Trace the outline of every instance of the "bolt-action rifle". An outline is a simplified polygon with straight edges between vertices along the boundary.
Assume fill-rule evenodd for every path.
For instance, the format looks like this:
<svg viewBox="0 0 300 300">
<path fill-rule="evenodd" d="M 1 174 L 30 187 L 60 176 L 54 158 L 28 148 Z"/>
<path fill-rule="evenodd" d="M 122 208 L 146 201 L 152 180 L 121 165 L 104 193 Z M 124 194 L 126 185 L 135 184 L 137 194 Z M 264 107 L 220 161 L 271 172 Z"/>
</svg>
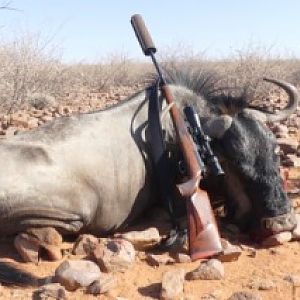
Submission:
<svg viewBox="0 0 300 300">
<path fill-rule="evenodd" d="M 170 108 L 169 110 L 179 145 L 182 154 L 187 176 L 187 180 L 181 184 L 177 184 L 176 186 L 182 198 L 186 199 L 188 226 L 189 250 L 192 260 L 209 257 L 218 253 L 222 250 L 219 233 L 207 192 L 200 188 L 200 182 L 202 178 L 203 170 L 203 165 L 213 163 L 216 159 L 212 153 L 208 151 L 210 155 L 207 162 L 202 158 L 206 156 L 202 153 L 203 147 L 199 147 L 199 142 L 203 145 L 201 138 L 201 128 L 194 115 L 188 112 L 186 116 L 187 120 L 190 124 L 189 129 L 187 128 L 186 124 L 177 107 L 170 89 L 166 81 L 155 57 L 156 48 L 140 14 L 131 17 L 131 23 L 141 47 L 146 56 L 150 56 L 158 74 L 160 83 L 160 90 Z M 220 168 L 217 164 L 217 169 Z M 220 173 L 223 170 L 219 169 Z"/>
</svg>

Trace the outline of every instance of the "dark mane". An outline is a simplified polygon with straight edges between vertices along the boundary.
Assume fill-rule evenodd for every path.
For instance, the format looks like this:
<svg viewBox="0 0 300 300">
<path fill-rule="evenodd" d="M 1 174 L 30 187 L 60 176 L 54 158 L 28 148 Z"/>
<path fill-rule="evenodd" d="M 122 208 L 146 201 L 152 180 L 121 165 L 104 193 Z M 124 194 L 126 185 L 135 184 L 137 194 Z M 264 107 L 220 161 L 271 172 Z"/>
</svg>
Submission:
<svg viewBox="0 0 300 300">
<path fill-rule="evenodd" d="M 211 70 L 192 67 L 173 67 L 171 68 L 164 68 L 164 73 L 166 80 L 169 84 L 181 85 L 191 90 L 196 94 L 205 98 L 208 99 L 212 98 L 220 90 L 219 85 L 221 78 L 216 72 Z"/>
<path fill-rule="evenodd" d="M 217 105 L 222 104 L 230 110 L 234 107 L 246 107 L 253 98 L 253 91 L 248 85 L 238 86 L 229 86 L 227 79 L 213 70 L 192 66 L 181 66 L 164 67 L 163 70 L 167 83 L 183 86 L 191 90 L 196 94 Z M 151 76 L 157 80 L 157 77 Z"/>
</svg>

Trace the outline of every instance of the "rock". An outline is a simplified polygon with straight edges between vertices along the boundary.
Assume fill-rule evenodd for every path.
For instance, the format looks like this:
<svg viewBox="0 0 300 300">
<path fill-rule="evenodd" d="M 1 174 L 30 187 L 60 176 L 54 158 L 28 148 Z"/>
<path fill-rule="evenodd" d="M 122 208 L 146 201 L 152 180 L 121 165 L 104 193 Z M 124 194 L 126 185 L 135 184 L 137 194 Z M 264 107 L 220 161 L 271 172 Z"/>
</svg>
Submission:
<svg viewBox="0 0 300 300">
<path fill-rule="evenodd" d="M 287 138 L 288 136 L 288 132 L 289 130 L 287 126 L 285 125 L 280 124 L 276 124 L 273 128 L 273 132 L 275 133 L 276 137 L 278 137 Z"/>
<path fill-rule="evenodd" d="M 218 300 L 218 299 L 215 295 L 211 294 L 206 294 L 202 295 L 200 299 L 203 300 Z"/>
<path fill-rule="evenodd" d="M 43 122 L 48 122 L 53 120 L 52 113 L 50 117 L 50 115 L 45 115 L 40 118 Z"/>
<path fill-rule="evenodd" d="M 282 232 L 277 234 L 276 234 L 269 237 L 262 242 L 262 246 L 264 247 L 268 247 L 277 246 L 285 243 L 290 241 L 292 238 L 292 233 L 290 232 Z"/>
<path fill-rule="evenodd" d="M 11 137 L 15 135 L 17 133 L 18 129 L 18 128 L 14 126 L 11 126 L 7 128 L 5 132 L 5 136 L 7 137 Z"/>
<path fill-rule="evenodd" d="M 125 233 L 120 234 L 116 234 L 115 236 L 126 240 L 132 243 L 135 249 L 138 250 L 145 250 L 150 248 L 159 243 L 161 239 L 158 229 L 154 227 L 152 227 L 148 229 L 143 231 L 133 231 Z"/>
<path fill-rule="evenodd" d="M 37 263 L 39 260 L 39 249 L 40 249 L 39 245 L 30 241 L 25 237 L 23 237 L 23 234 L 20 234 L 16 236 L 14 240 L 14 245 L 16 249 L 24 261 L 25 262 L 32 262 Z"/>
<path fill-rule="evenodd" d="M 183 286 L 184 282 L 185 272 L 183 269 L 175 269 L 168 271 L 163 274 L 161 291 L 160 298 L 161 299 L 166 300 L 170 300 L 179 299 L 180 295 L 181 297 L 183 293 Z"/>
<path fill-rule="evenodd" d="M 299 131 L 300 130 L 296 127 L 289 127 L 288 130 L 288 134 L 297 135 L 298 135 Z"/>
<path fill-rule="evenodd" d="M 268 279 L 254 278 L 256 279 L 252 279 L 246 286 L 252 289 L 265 290 L 271 290 L 275 288 L 276 287 L 274 282 L 272 280 Z"/>
<path fill-rule="evenodd" d="M 179 253 L 176 253 L 175 257 L 175 261 L 178 263 L 189 263 L 191 262 L 191 258 L 188 254 L 177 252 Z"/>
<path fill-rule="evenodd" d="M 62 116 L 66 114 L 66 107 L 62 106 L 64 105 L 59 105 L 57 108 L 57 112 Z"/>
<path fill-rule="evenodd" d="M 13 115 L 12 113 L 10 120 L 11 124 L 12 124 L 17 127 L 24 127 L 26 128 L 28 124 L 27 125 L 29 115 L 28 114 L 20 113 L 14 113 Z"/>
<path fill-rule="evenodd" d="M 29 112 L 30 114 L 30 116 L 36 119 L 37 119 L 43 116 L 43 111 L 41 110 L 33 109 Z"/>
<path fill-rule="evenodd" d="M 32 129 L 38 127 L 38 119 L 34 118 L 29 118 L 27 122 L 27 126 L 25 126 L 29 129 Z"/>
<path fill-rule="evenodd" d="M 296 227 L 293 231 L 292 234 L 292 238 L 295 240 L 300 240 L 300 214 L 296 214 L 296 216 L 295 214 L 297 223 Z"/>
<path fill-rule="evenodd" d="M 120 239 L 108 239 L 104 245 L 100 244 L 96 246 L 95 250 L 93 252 L 93 256 L 101 269 L 107 272 L 113 272 L 118 271 L 123 272 L 127 269 L 132 266 L 132 265 L 135 260 L 135 251 L 133 245 L 128 241 Z"/>
<path fill-rule="evenodd" d="M 53 299 L 62 300 L 67 299 L 66 291 L 65 288 L 58 283 L 51 283 L 42 286 L 37 290 L 33 292 L 33 299 L 36 300 Z"/>
<path fill-rule="evenodd" d="M 219 260 L 215 259 L 211 259 L 206 261 L 201 262 L 200 266 L 196 269 L 192 271 L 187 274 L 187 279 L 192 280 L 198 279 L 209 280 L 219 280 L 223 278 L 224 278 L 224 268 L 222 264 Z"/>
<path fill-rule="evenodd" d="M 63 285 L 67 290 L 71 291 L 75 290 L 80 287 L 86 287 L 90 285 L 95 281 L 99 279 L 101 275 L 101 272 L 99 268 L 95 263 L 91 261 L 79 260 L 66 260 L 58 266 L 58 267 L 55 271 L 55 281 Z"/>
<path fill-rule="evenodd" d="M 223 291 L 219 289 L 214 289 L 212 292 L 206 293 L 202 295 L 201 295 L 200 299 L 203 300 L 218 300 L 225 299 L 221 296 L 223 295 Z M 195 300 L 199 298 L 198 297 L 196 298 L 195 299 Z"/>
<path fill-rule="evenodd" d="M 241 244 L 240 247 L 242 250 L 247 252 L 247 256 L 254 258 L 256 257 L 257 251 L 256 249 L 247 245 Z"/>
<path fill-rule="evenodd" d="M 300 194 L 300 189 L 298 188 L 294 188 L 290 189 L 287 191 L 288 195 L 295 195 Z M 300 206 L 300 202 L 299 200 L 298 206 Z"/>
<path fill-rule="evenodd" d="M 60 246 L 62 243 L 62 236 L 52 227 L 45 227 L 43 228 L 33 228 L 26 230 L 26 233 L 37 239 L 42 245 L 51 245 Z"/>
<path fill-rule="evenodd" d="M 291 283 L 292 285 L 296 287 L 300 287 L 300 277 L 299 275 L 287 274 L 289 275 L 285 275 L 283 279 Z"/>
<path fill-rule="evenodd" d="M 291 167 L 300 167 L 300 157 L 296 156 L 298 155 L 291 154 L 287 154 L 282 161 L 282 163 L 284 166 Z"/>
<path fill-rule="evenodd" d="M 238 259 L 242 252 L 240 247 L 233 245 L 226 240 L 225 239 L 221 239 L 222 248 L 223 248 L 221 253 L 218 255 L 218 259 L 222 262 L 228 262 L 235 261 Z"/>
<path fill-rule="evenodd" d="M 37 263 L 39 258 L 39 251 L 42 249 L 46 250 L 47 255 L 49 260 L 53 261 L 60 260 L 62 257 L 61 249 L 62 239 L 61 235 L 52 227 L 46 227 L 44 228 L 33 228 L 29 229 L 25 232 L 17 235 L 14 241 L 14 244 L 17 250 L 24 260 L 26 262 L 33 262 Z"/>
<path fill-rule="evenodd" d="M 106 293 L 112 289 L 116 287 L 116 281 L 114 277 L 110 274 L 101 273 L 100 279 L 99 279 L 93 282 L 87 289 L 87 293 L 95 295 Z"/>
<path fill-rule="evenodd" d="M 154 255 L 156 254 L 147 254 L 146 257 L 146 261 L 147 261 L 149 265 L 154 266 L 164 265 L 171 264 L 172 264 L 176 261 L 173 258 L 166 254 Z"/>
<path fill-rule="evenodd" d="M 295 211 L 298 209 L 296 208 L 300 208 L 300 197 L 296 197 L 298 198 L 292 199 L 292 203 L 291 203 L 293 208 L 294 208 Z M 297 211 L 296 214 L 300 214 L 300 213 L 297 213 Z M 300 193 L 300 190 L 299 191 Z"/>
<path fill-rule="evenodd" d="M 239 291 L 241 292 L 236 292 L 230 296 L 227 300 L 262 300 L 262 297 L 260 295 L 251 293 L 246 291 Z"/>
<path fill-rule="evenodd" d="M 276 248 L 271 248 L 270 250 L 269 248 L 269 253 L 272 255 L 281 255 L 282 253 L 283 252 Z"/>
<path fill-rule="evenodd" d="M 297 152 L 298 143 L 295 139 L 287 138 L 278 138 L 277 141 L 278 144 L 286 156 L 286 154 L 293 154 Z"/>
<path fill-rule="evenodd" d="M 88 234 L 82 234 L 84 235 L 80 235 L 76 241 L 73 247 L 72 252 L 75 255 L 84 255 L 88 256 L 92 254 L 96 247 L 99 243 L 99 239 L 96 237 L 92 235 Z"/>
</svg>

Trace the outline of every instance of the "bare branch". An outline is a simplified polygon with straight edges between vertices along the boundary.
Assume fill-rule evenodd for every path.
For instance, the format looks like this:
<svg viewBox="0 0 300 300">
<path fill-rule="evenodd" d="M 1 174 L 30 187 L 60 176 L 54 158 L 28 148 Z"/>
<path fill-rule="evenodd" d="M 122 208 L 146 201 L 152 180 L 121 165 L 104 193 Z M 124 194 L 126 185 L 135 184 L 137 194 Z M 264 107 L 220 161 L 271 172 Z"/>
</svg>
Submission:
<svg viewBox="0 0 300 300">
<path fill-rule="evenodd" d="M 11 6 L 11 1 L 5 1 L 7 2 L 2 2 L 4 3 L 0 6 L 0 10 L 3 9 L 7 10 L 20 11 L 19 9 L 11 7 L 10 4 Z"/>
</svg>

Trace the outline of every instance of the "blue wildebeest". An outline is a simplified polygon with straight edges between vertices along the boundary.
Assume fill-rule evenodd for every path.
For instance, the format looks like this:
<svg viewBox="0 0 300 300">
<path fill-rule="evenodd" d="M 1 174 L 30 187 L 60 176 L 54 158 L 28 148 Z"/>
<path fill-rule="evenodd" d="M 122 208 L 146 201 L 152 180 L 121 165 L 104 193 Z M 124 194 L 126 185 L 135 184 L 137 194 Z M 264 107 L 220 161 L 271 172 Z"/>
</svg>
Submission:
<svg viewBox="0 0 300 300">
<path fill-rule="evenodd" d="M 154 183 L 147 139 L 148 94 L 149 90 L 145 89 L 117 105 L 102 111 L 59 118 L 30 132 L 23 132 L 0 143 L 0 158 L 2 171 L 0 175 L 0 235 L 16 234 L 32 227 L 53 227 L 63 234 L 72 234 L 82 232 L 88 232 L 98 235 L 114 231 L 136 219 L 155 200 L 156 188 Z M 187 103 L 195 106 L 201 117 L 206 133 L 214 139 L 213 146 L 226 172 L 226 189 L 228 213 L 235 222 L 265 235 L 292 230 L 295 225 L 295 219 L 279 173 L 278 157 L 275 152 L 276 140 L 264 123 L 285 119 L 296 109 L 298 96 L 295 87 L 287 83 L 275 80 L 268 80 L 286 91 L 289 97 L 286 107 L 275 114 L 267 113 L 247 107 L 248 100 L 246 96 L 236 97 L 228 95 L 211 93 L 215 87 L 209 77 L 201 76 L 192 72 L 177 72 L 169 73 L 169 79 L 175 100 L 180 109 Z M 171 143 L 176 140 L 169 118 L 165 118 L 163 123 L 166 133 L 166 139 Z"/>
</svg>

